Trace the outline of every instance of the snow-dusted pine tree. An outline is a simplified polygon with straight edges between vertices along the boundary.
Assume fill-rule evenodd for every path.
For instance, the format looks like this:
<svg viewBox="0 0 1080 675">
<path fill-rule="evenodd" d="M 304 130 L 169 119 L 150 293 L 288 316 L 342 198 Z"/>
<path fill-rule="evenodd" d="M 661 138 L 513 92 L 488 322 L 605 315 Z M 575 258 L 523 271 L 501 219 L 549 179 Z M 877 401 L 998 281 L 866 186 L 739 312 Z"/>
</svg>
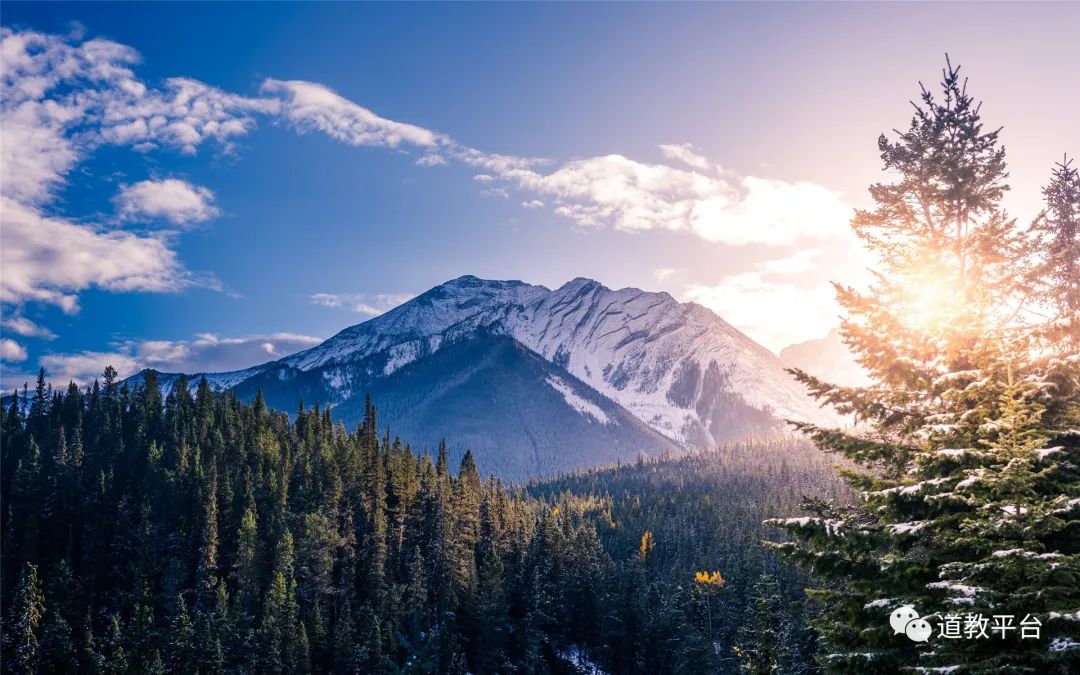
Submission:
<svg viewBox="0 0 1080 675">
<path fill-rule="evenodd" d="M 857 423 L 847 431 L 800 425 L 821 448 L 841 453 L 859 467 L 845 474 L 861 500 L 849 507 L 812 503 L 813 517 L 780 521 L 795 538 L 780 547 L 795 559 L 813 567 L 825 584 L 813 593 L 826 604 L 820 624 L 823 664 L 835 672 L 1075 672 L 1080 666 L 1080 408 L 1080 366 L 1075 343 L 1061 340 L 1045 328 L 1062 317 L 1038 321 L 1021 303 L 1051 307 L 1052 283 L 1032 295 L 1023 272 L 1033 242 L 1050 240 L 1022 236 L 1000 205 L 1008 173 L 997 131 L 984 131 L 979 110 L 955 67 L 946 64 L 940 99 L 924 88 L 909 129 L 892 141 L 883 135 L 878 142 L 885 168 L 896 180 L 869 188 L 876 208 L 856 213 L 851 225 L 879 261 L 869 291 L 837 287 L 846 315 L 841 328 L 846 342 L 875 381 L 869 387 L 841 388 L 794 371 L 819 400 L 851 415 Z M 928 642 L 917 642 L 890 627 L 890 613 L 909 605 L 936 628 Z"/>
<path fill-rule="evenodd" d="M 1032 264 L 1029 271 L 1030 288 L 1038 294 L 1046 308 L 1053 313 L 1053 320 L 1046 325 L 1049 339 L 1069 342 L 1074 349 L 1080 347 L 1080 174 L 1070 158 L 1066 157 L 1052 169 L 1051 182 L 1043 190 L 1047 207 L 1031 227 L 1031 244 Z"/>
</svg>

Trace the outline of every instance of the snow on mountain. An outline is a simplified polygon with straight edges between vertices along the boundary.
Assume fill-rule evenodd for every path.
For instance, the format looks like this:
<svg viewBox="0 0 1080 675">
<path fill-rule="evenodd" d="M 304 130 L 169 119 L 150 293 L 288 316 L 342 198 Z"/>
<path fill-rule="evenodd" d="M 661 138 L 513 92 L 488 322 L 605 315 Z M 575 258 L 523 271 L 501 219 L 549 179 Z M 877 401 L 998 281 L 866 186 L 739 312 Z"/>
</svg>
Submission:
<svg viewBox="0 0 1080 675">
<path fill-rule="evenodd" d="M 589 279 L 577 278 L 555 290 L 518 281 L 489 281 L 466 275 L 436 287 L 385 314 L 346 329 L 317 346 L 281 360 L 277 365 L 299 372 L 320 368 L 347 397 L 347 374 L 333 369 L 363 360 L 377 361 L 385 376 L 415 360 L 437 352 L 443 344 L 483 327 L 503 332 L 623 406 L 654 429 L 671 438 L 692 445 L 708 446 L 735 436 L 761 431 L 783 419 L 826 421 L 832 418 L 806 397 L 801 387 L 784 371 L 781 360 L 702 305 L 678 302 L 667 293 L 651 293 L 632 288 L 613 290 Z M 215 375 L 214 386 L 233 386 L 245 371 Z M 260 373 L 267 365 L 252 370 Z"/>
<path fill-rule="evenodd" d="M 600 407 L 586 400 L 575 393 L 570 385 L 558 377 L 551 376 L 546 378 L 545 382 L 562 395 L 567 405 L 584 415 L 588 416 L 600 423 L 606 425 L 610 423 L 610 420 Z"/>
<path fill-rule="evenodd" d="M 533 302 L 549 292 L 545 288 L 516 281 L 487 281 L 465 276 L 443 284 L 373 319 L 346 329 L 317 346 L 282 359 L 282 363 L 303 371 L 331 364 L 344 363 L 385 351 L 389 357 L 385 367 L 386 375 L 421 356 L 438 350 L 444 340 L 464 335 L 479 327 L 491 325 L 512 308 Z"/>
<path fill-rule="evenodd" d="M 515 338 L 619 403 L 662 434 L 692 445 L 711 445 L 745 432 L 760 431 L 766 417 L 823 421 L 826 417 L 786 372 L 777 357 L 707 309 L 694 303 L 679 303 L 666 293 L 649 293 L 631 287 L 613 291 L 592 280 L 578 278 L 507 314 L 506 328 Z"/>
<path fill-rule="evenodd" d="M 322 402 L 335 405 L 357 395 L 376 378 L 386 376 L 480 330 L 508 336 L 624 408 L 654 430 L 682 444 L 705 447 L 748 434 L 782 428 L 785 419 L 832 423 L 837 418 L 817 406 L 785 370 L 782 360 L 703 306 L 678 302 L 668 294 L 647 292 L 634 288 L 612 290 L 591 279 L 577 278 L 554 290 L 518 281 L 493 281 L 466 275 L 438 286 L 384 314 L 344 330 L 319 345 L 280 360 L 242 371 L 205 375 L 216 390 L 272 378 L 283 385 L 295 380 L 311 390 L 309 373 L 320 378 L 318 391 L 332 398 Z M 571 408 L 603 424 L 603 413 L 572 399 L 560 386 L 558 377 L 545 383 L 563 394 Z"/>
</svg>

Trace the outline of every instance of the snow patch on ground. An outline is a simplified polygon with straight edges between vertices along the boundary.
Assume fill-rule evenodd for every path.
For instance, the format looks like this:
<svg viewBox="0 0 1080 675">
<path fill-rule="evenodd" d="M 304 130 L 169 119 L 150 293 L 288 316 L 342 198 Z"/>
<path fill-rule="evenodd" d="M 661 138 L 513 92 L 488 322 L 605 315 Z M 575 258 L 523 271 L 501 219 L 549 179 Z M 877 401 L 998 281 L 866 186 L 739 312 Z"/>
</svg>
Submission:
<svg viewBox="0 0 1080 675">
<path fill-rule="evenodd" d="M 1060 652 L 1075 649 L 1080 647 L 1080 643 L 1068 637 L 1057 637 L 1052 640 L 1047 649 L 1052 652 Z"/>
</svg>

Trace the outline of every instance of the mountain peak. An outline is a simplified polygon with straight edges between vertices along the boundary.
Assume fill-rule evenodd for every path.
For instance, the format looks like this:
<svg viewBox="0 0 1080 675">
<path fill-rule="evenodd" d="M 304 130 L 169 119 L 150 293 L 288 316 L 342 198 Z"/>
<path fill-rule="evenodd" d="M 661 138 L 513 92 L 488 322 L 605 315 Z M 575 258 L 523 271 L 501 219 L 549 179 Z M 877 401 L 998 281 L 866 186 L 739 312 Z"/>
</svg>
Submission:
<svg viewBox="0 0 1080 675">
<path fill-rule="evenodd" d="M 578 276 L 562 285 L 559 290 L 594 286 L 602 288 L 606 288 L 597 281 L 590 278 Z"/>
<path fill-rule="evenodd" d="M 502 280 L 481 278 L 471 274 L 466 274 L 447 281 L 439 286 L 470 287 L 483 287 L 487 286 L 502 287 L 530 286 L 521 280 Z"/>
<path fill-rule="evenodd" d="M 262 386 L 280 391 L 283 398 L 296 395 L 342 407 L 379 383 L 432 361 L 441 351 L 478 335 L 502 336 L 551 364 L 560 383 L 575 378 L 600 396 L 619 405 L 651 429 L 679 443 L 706 448 L 728 439 L 780 428 L 782 419 L 831 422 L 784 370 L 780 359 L 706 308 L 692 303 L 680 303 L 666 293 L 647 292 L 634 288 L 611 289 L 590 278 L 578 276 L 554 290 L 516 280 L 489 280 L 466 274 L 450 280 L 385 313 L 344 330 L 314 348 L 244 371 L 207 375 L 215 388 Z M 448 385 L 462 375 L 456 371 L 439 371 Z M 492 390 L 482 406 L 498 400 L 498 391 Z"/>
</svg>

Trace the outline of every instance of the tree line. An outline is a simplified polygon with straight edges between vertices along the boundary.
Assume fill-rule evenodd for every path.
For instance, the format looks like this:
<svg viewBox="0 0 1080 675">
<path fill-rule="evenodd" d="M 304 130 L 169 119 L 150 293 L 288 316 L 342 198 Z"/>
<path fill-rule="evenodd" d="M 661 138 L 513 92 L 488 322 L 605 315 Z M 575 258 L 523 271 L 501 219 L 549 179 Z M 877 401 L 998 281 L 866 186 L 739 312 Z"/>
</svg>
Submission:
<svg viewBox="0 0 1080 675">
<path fill-rule="evenodd" d="M 602 671 L 616 673 L 733 672 L 753 659 L 812 670 L 813 639 L 806 627 L 802 574 L 760 547 L 764 516 L 794 512 L 803 487 L 831 485 L 822 496 L 843 496 L 820 452 L 813 461 L 789 456 L 790 439 L 576 474 L 526 486 L 509 486 L 481 474 L 469 452 L 452 471 L 443 444 L 432 457 L 379 430 L 375 407 L 369 400 L 362 423 L 350 432 L 319 405 L 289 414 L 268 410 L 260 396 L 250 403 L 181 381 L 164 396 L 153 374 L 131 388 L 110 367 L 93 386 L 52 391 L 41 373 L 35 390 L 17 393 L 0 413 L 3 519 L 2 566 L 5 667 L 16 673 L 565 673 Z M 754 631 L 737 632 L 744 622 L 756 622 Z"/>
</svg>

